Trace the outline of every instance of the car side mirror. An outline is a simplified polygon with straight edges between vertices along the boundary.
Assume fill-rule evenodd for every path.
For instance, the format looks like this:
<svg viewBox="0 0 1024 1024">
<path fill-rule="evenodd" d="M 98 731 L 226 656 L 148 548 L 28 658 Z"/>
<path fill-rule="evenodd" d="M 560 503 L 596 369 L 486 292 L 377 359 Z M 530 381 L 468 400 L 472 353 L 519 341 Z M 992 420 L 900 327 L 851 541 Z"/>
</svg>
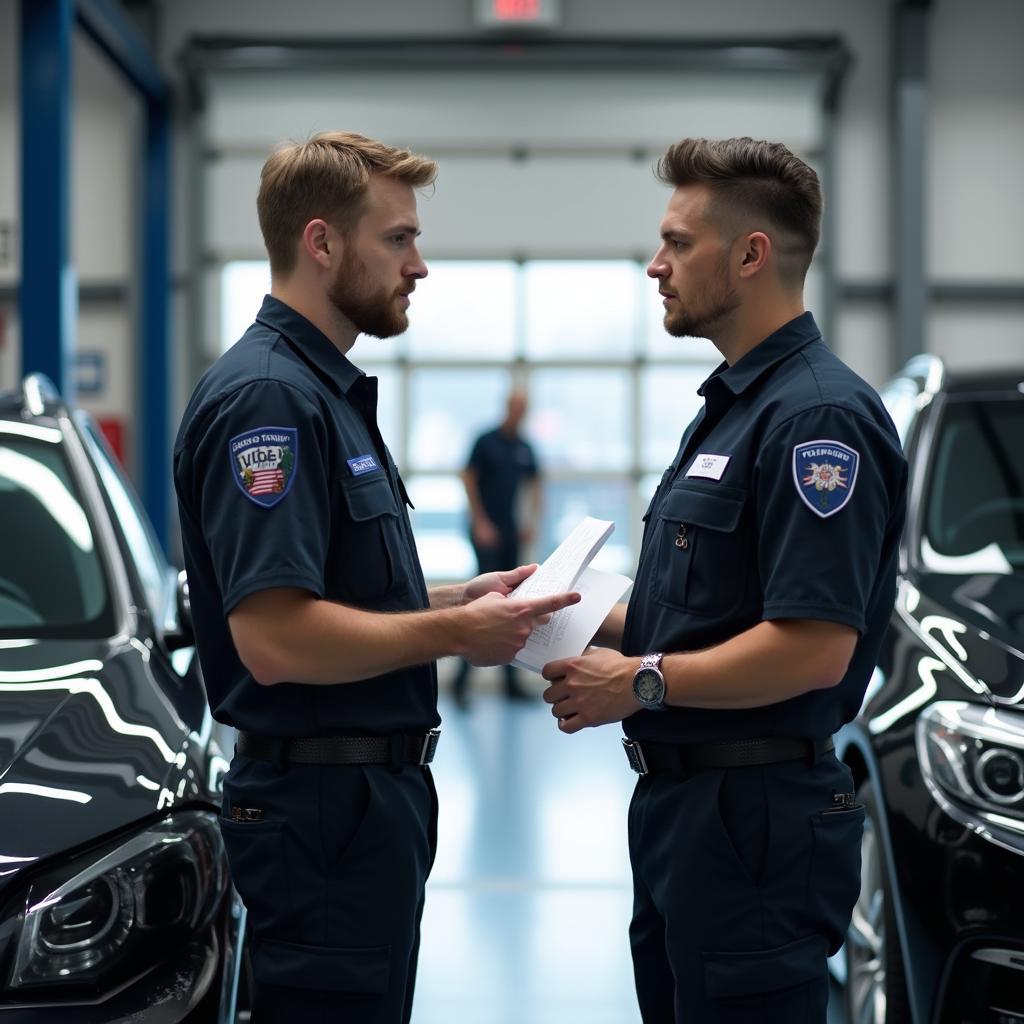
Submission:
<svg viewBox="0 0 1024 1024">
<path fill-rule="evenodd" d="M 164 633 L 164 641 L 167 647 L 171 651 L 194 645 L 195 641 L 189 594 L 189 587 L 186 571 L 180 571 L 177 576 L 176 595 L 175 604 L 176 608 L 175 621 Z"/>
</svg>

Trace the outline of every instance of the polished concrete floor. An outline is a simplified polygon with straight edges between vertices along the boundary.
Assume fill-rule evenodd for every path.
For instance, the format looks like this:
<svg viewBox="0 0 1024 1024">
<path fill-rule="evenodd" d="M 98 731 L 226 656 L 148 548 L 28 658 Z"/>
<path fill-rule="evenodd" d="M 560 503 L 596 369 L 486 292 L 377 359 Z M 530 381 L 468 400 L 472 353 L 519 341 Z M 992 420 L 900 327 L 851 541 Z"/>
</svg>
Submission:
<svg viewBox="0 0 1024 1024">
<path fill-rule="evenodd" d="M 413 1024 L 639 1024 L 627 937 L 631 891 L 625 833 L 626 811 L 634 779 L 621 752 L 620 731 L 614 726 L 563 737 L 539 696 L 544 683 L 538 676 L 523 676 L 538 698 L 528 703 L 509 703 L 499 695 L 496 672 L 478 671 L 469 711 L 459 712 L 442 692 L 443 737 L 433 769 L 441 805 L 438 855 L 428 889 Z M 833 1006 L 829 1024 L 842 1024 L 843 1019 Z M 442 663 L 442 685 L 453 666 Z"/>
</svg>

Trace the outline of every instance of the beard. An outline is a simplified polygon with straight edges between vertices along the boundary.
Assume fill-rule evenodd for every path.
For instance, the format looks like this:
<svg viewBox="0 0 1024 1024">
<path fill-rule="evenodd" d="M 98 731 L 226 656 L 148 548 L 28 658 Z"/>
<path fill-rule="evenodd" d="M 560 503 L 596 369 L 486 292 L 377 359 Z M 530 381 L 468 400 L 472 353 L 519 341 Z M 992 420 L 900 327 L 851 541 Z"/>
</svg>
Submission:
<svg viewBox="0 0 1024 1024">
<path fill-rule="evenodd" d="M 411 291 L 414 286 L 414 281 L 405 282 L 400 289 L 390 292 L 374 285 L 363 262 L 356 255 L 345 253 L 337 277 L 328 291 L 328 297 L 338 312 L 347 318 L 361 333 L 383 339 L 403 333 L 408 327 L 408 317 L 396 302 L 399 293 Z"/>
<path fill-rule="evenodd" d="M 716 269 L 714 277 L 694 299 L 684 309 L 681 299 L 677 299 L 678 309 L 665 311 L 664 325 L 666 332 L 675 337 L 691 336 L 708 338 L 713 340 L 723 322 L 740 306 L 740 300 L 735 289 L 731 288 L 728 280 L 727 261 L 724 257 Z"/>
</svg>

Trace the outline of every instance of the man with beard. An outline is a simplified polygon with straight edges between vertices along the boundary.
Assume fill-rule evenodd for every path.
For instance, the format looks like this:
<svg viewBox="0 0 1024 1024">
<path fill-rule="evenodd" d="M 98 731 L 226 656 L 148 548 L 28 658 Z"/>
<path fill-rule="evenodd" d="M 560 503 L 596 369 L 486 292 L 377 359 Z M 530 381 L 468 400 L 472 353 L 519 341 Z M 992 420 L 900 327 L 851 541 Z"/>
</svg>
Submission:
<svg viewBox="0 0 1024 1024">
<path fill-rule="evenodd" d="M 658 167 L 658 178 L 674 188 L 661 228 L 662 243 L 648 269 L 664 298 L 666 330 L 673 335 L 710 337 L 725 359 L 699 390 L 705 406 L 689 427 L 647 510 L 641 555 L 629 603 L 612 610 L 594 641 L 605 646 L 546 666 L 547 699 L 563 733 L 622 720 L 629 764 L 640 775 L 628 816 L 635 905 L 630 933 L 637 990 L 644 1024 L 791 1022 L 825 1024 L 828 991 L 826 957 L 841 944 L 858 892 L 863 809 L 855 803 L 851 772 L 833 754 L 831 735 L 859 711 L 893 604 L 899 539 L 905 514 L 906 465 L 896 432 L 876 393 L 828 350 L 802 296 L 804 278 L 818 240 L 822 200 L 817 174 L 782 145 L 745 139 L 714 141 L 685 139 L 669 148 Z"/>
<path fill-rule="evenodd" d="M 456 653 L 479 665 L 507 663 L 537 624 L 578 595 L 526 601 L 505 597 L 534 567 L 510 567 L 458 585 L 426 589 L 409 526 L 406 490 L 376 424 L 377 384 L 345 358 L 360 332 L 384 338 L 405 331 L 410 295 L 427 272 L 417 248 L 416 189 L 433 183 L 434 162 L 352 133 L 325 133 L 272 154 L 263 168 L 257 206 L 271 267 L 271 290 L 249 331 L 202 377 L 187 407 L 175 446 L 174 472 L 196 639 L 213 715 L 239 730 L 235 756 L 225 780 L 221 826 L 233 879 L 249 913 L 257 1024 L 350 1020 L 368 1024 L 396 1024 L 410 1019 L 425 881 L 435 854 L 437 804 L 429 769 L 439 731 L 435 658 Z"/>
</svg>

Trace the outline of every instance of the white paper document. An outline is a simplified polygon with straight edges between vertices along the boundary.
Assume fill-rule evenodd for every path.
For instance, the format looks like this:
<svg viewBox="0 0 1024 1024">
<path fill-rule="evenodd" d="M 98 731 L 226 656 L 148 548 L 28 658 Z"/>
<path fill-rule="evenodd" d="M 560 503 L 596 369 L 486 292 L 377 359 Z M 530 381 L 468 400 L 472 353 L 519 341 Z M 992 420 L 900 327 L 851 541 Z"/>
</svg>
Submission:
<svg viewBox="0 0 1024 1024">
<path fill-rule="evenodd" d="M 590 569 L 588 565 L 615 528 L 612 522 L 586 517 L 536 571 L 509 596 L 529 598 L 576 590 L 582 596 L 579 604 L 560 610 L 545 624 L 536 628 L 514 660 L 515 665 L 538 672 L 548 662 L 581 654 L 611 609 L 632 583 L 628 577 Z"/>
</svg>

